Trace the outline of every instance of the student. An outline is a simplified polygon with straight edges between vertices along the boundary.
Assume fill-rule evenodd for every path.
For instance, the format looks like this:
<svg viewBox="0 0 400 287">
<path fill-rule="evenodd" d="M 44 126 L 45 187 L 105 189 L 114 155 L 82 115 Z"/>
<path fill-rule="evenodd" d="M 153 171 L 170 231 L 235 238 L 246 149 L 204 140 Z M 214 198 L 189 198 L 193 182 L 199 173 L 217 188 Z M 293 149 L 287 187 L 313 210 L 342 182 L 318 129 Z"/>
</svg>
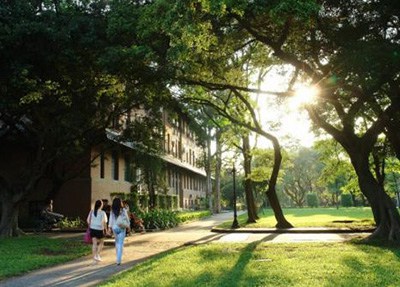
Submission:
<svg viewBox="0 0 400 287">
<path fill-rule="evenodd" d="M 49 199 L 46 204 L 42 211 L 43 216 L 45 216 L 50 222 L 55 223 L 59 222 L 64 217 L 62 214 L 54 212 L 53 209 L 53 200 L 51 199 Z"/>
<path fill-rule="evenodd" d="M 123 247 L 126 234 L 126 229 L 130 226 L 122 226 L 118 224 L 119 220 L 124 217 L 129 221 L 129 218 L 126 209 L 123 208 L 123 204 L 120 198 L 114 198 L 111 209 L 109 224 L 109 231 L 113 230 L 115 240 L 116 256 L 116 261 L 117 265 L 120 265 L 122 260 Z"/>
<path fill-rule="evenodd" d="M 93 210 L 90 211 L 87 220 L 90 230 L 90 234 L 92 238 L 92 249 L 94 264 L 102 260 L 100 256 L 100 252 L 102 251 L 104 244 L 104 239 L 107 228 L 107 218 L 106 214 L 102 209 L 103 204 L 101 200 L 96 200 Z"/>
<path fill-rule="evenodd" d="M 102 198 L 103 206 L 102 210 L 105 211 L 105 212 L 107 216 L 108 222 L 109 220 L 111 209 L 111 205 L 110 207 L 108 199 L 103 199 Z"/>
</svg>

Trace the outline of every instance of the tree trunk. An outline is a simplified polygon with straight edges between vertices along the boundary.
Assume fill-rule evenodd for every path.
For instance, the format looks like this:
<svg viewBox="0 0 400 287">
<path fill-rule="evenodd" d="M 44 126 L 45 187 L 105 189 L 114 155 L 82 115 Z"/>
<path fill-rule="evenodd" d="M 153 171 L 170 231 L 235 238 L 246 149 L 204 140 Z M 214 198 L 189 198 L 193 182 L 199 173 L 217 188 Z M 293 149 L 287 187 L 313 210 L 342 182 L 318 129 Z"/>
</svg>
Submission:
<svg viewBox="0 0 400 287">
<path fill-rule="evenodd" d="M 400 122 L 399 118 L 400 104 L 400 92 L 398 88 L 398 83 L 393 83 L 392 88 L 392 92 L 397 95 L 392 97 L 392 104 L 393 108 L 389 110 L 389 116 L 386 122 L 386 134 L 390 142 L 392 148 L 395 153 L 396 157 L 400 160 Z"/>
<path fill-rule="evenodd" d="M 252 158 L 251 154 L 250 147 L 249 135 L 248 134 L 242 137 L 243 143 L 243 147 L 242 152 L 243 150 L 244 165 L 243 163 L 244 168 L 245 178 L 244 182 L 244 186 L 246 198 L 246 203 L 247 207 L 248 217 L 247 223 L 255 223 L 259 218 L 257 214 L 257 209 L 254 198 L 252 181 L 250 177 L 251 173 L 251 162 Z"/>
<path fill-rule="evenodd" d="M 146 184 L 148 189 L 149 197 L 149 208 L 152 209 L 156 208 L 156 199 L 154 183 L 153 174 L 151 170 L 147 169 L 145 170 L 146 176 Z"/>
<path fill-rule="evenodd" d="M 276 228 L 291 228 L 294 226 L 288 222 L 284 216 L 283 212 L 280 205 L 276 192 L 276 184 L 279 172 L 282 159 L 281 151 L 280 146 L 277 139 L 273 137 L 269 137 L 269 138 L 273 144 L 274 150 L 274 163 L 273 170 L 269 182 L 268 189 L 266 195 L 272 208 L 274 212 L 275 217 L 277 221 Z"/>
<path fill-rule="evenodd" d="M 370 235 L 369 239 L 380 239 L 394 241 L 400 241 L 400 216 L 395 205 L 379 183 L 374 177 L 369 169 L 368 160 L 368 156 L 360 156 L 360 154 L 350 154 L 351 159 L 356 172 L 357 173 L 359 185 L 362 192 L 368 200 L 371 205 L 371 207 L 377 227 L 375 231 Z"/>
<path fill-rule="evenodd" d="M 215 213 L 220 213 L 221 211 L 221 193 L 220 188 L 221 176 L 222 158 L 221 153 L 222 155 L 220 139 L 221 139 L 221 130 L 218 129 L 216 133 L 216 154 L 215 152 L 216 157 L 215 178 L 215 190 L 214 205 L 214 209 Z"/>
<path fill-rule="evenodd" d="M 2 214 L 1 212 L 0 231 L 0 237 L 13 237 L 18 236 L 24 234 L 24 232 L 18 228 L 18 218 L 19 208 L 20 202 L 15 202 L 12 200 L 12 196 L 3 195 L 1 198 L 1 206 Z"/>
<path fill-rule="evenodd" d="M 212 192 L 211 170 L 211 131 L 209 128 L 208 132 L 207 145 L 206 168 L 207 182 L 207 188 L 206 195 L 208 199 L 209 209 L 211 212 L 212 213 L 213 213 L 213 209 Z"/>
</svg>

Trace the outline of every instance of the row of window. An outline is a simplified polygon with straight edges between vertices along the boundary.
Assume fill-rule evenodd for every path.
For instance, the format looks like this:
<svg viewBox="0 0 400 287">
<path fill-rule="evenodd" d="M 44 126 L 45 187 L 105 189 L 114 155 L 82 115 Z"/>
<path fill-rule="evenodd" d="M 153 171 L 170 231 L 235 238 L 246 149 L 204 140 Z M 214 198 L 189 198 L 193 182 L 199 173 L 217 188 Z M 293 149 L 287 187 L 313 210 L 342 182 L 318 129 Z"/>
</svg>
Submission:
<svg viewBox="0 0 400 287">
<path fill-rule="evenodd" d="M 124 159 L 124 180 L 130 182 L 134 181 L 134 173 L 133 175 L 134 170 L 131 158 L 129 155 L 126 155 Z M 119 170 L 119 156 L 117 151 L 113 151 L 111 155 L 111 178 L 114 180 L 118 180 L 120 179 Z M 105 157 L 104 153 L 100 153 L 100 178 L 105 178 Z"/>
<path fill-rule="evenodd" d="M 190 176 L 186 174 L 181 175 L 182 182 L 182 186 L 184 189 L 199 190 L 204 190 L 205 188 L 205 182 L 203 178 Z M 180 173 L 176 171 L 172 170 L 168 170 L 167 175 L 168 185 L 172 188 L 178 190 L 179 180 Z"/>
<path fill-rule="evenodd" d="M 190 130 L 188 123 L 184 121 L 179 121 L 178 119 L 174 118 L 170 118 L 169 122 L 172 128 L 173 135 L 178 135 L 180 130 L 181 130 L 182 134 L 191 139 L 194 139 L 195 134 L 194 133 L 192 130 Z M 178 128 L 181 127 L 181 129 Z"/>
<path fill-rule="evenodd" d="M 177 158 L 181 158 L 181 145 L 179 141 L 177 140 L 171 140 L 170 134 L 167 134 L 167 138 L 166 142 L 165 151 L 169 154 L 171 154 Z M 190 164 L 195 166 L 196 164 L 196 160 L 195 151 L 190 148 L 189 147 L 189 151 L 185 151 L 185 156 L 186 162 Z"/>
<path fill-rule="evenodd" d="M 190 176 L 186 174 L 184 174 L 181 176 L 183 188 L 187 189 L 196 190 L 204 190 L 205 186 L 204 178 Z M 140 177 L 140 169 L 134 169 L 131 158 L 128 154 L 124 158 L 124 180 L 128 182 L 133 182 L 135 179 Z M 118 152 L 114 151 L 111 155 L 111 178 L 114 180 L 120 180 L 119 169 L 119 159 Z M 178 190 L 179 178 L 181 174 L 176 171 L 172 170 L 168 170 L 167 175 L 168 185 L 174 189 Z M 104 153 L 101 153 L 100 158 L 100 178 L 105 178 L 105 157 Z M 136 174 L 133 172 L 136 171 Z"/>
</svg>

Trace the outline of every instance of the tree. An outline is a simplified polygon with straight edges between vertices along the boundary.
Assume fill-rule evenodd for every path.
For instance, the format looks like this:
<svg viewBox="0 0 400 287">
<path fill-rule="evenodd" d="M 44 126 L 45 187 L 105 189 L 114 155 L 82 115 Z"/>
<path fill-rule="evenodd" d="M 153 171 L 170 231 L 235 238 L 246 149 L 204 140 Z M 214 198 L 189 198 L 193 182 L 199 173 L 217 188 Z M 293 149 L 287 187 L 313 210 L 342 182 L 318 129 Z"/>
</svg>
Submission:
<svg viewBox="0 0 400 287">
<path fill-rule="evenodd" d="M 237 69 L 226 70 L 234 57 L 246 55 L 252 59 L 265 58 L 260 63 L 252 62 L 253 67 L 269 65 L 270 56 L 295 68 L 294 76 L 288 83 L 289 90 L 300 80 L 316 86 L 322 91 L 314 104 L 306 107 L 313 123 L 333 137 L 346 151 L 356 172 L 360 189 L 370 203 L 378 227 L 370 238 L 381 238 L 400 241 L 400 216 L 393 203 L 370 169 L 369 158 L 379 136 L 385 134 L 396 152 L 397 158 L 399 149 L 399 69 L 400 65 L 398 21 L 400 4 L 395 0 L 370 1 L 298 1 L 288 0 L 275 2 L 253 1 L 201 1 L 176 2 L 169 6 L 163 0 L 156 3 L 168 7 L 168 24 L 174 23 L 172 30 L 163 25 L 170 35 L 170 44 L 185 62 L 178 71 L 176 77 L 192 84 L 196 83 L 216 88 L 228 88 L 235 91 L 250 91 L 246 82 L 232 76 L 238 76 Z M 197 76 L 188 80 L 187 74 L 194 75 L 197 70 Z M 171 17 L 173 13 L 179 15 L 179 19 Z M 361 118 L 365 124 L 360 125 Z"/>
<path fill-rule="evenodd" d="M 257 200 L 263 202 L 264 207 L 268 207 L 270 204 L 267 199 L 263 199 L 265 191 L 265 186 L 267 186 L 271 174 L 274 161 L 274 149 L 266 149 L 254 148 L 252 152 L 253 157 L 251 178 L 255 189 L 255 193 Z M 282 180 L 282 173 L 280 173 L 277 182 L 277 195 L 281 204 L 285 202 L 287 203 L 287 197 L 282 191 L 280 187 Z M 288 156 L 284 150 L 282 155 L 283 161 L 282 165 L 285 166 Z"/>
<path fill-rule="evenodd" d="M 356 195 L 360 194 L 359 188 L 355 179 L 357 178 L 348 156 L 341 146 L 335 140 L 320 140 L 315 143 L 315 148 L 320 155 L 320 159 L 323 164 L 323 168 L 319 177 L 318 181 L 320 185 L 325 186 L 330 194 L 327 199 L 329 205 L 336 205 L 337 208 L 339 204 L 339 195 L 344 191 L 351 194 L 355 203 Z M 331 199 L 331 203 L 329 203 L 329 198 Z"/>
<path fill-rule="evenodd" d="M 35 187 L 44 174 L 48 166 L 62 155 L 71 154 L 78 149 L 85 150 L 87 142 L 96 142 L 98 138 L 98 126 L 103 126 L 113 111 L 109 106 L 113 91 L 118 97 L 119 83 L 111 77 L 100 73 L 95 62 L 102 50 L 104 24 L 99 17 L 91 17 L 83 5 L 81 13 L 68 5 L 55 11 L 51 5 L 41 4 L 45 9 L 39 11 L 35 1 L 15 1 L 4 3 L 0 9 L 1 27 L 0 33 L 2 40 L 0 61 L 3 68 L 0 82 L 1 96 L 0 105 L 2 160 L 12 160 L 15 151 L 22 151 L 20 161 L 14 161 L 15 165 L 13 169 L 6 170 L 3 166 L 0 178 L 0 200 L 2 204 L 2 213 L 0 227 L 0 236 L 18 235 L 18 207 L 24 199 Z"/>
<path fill-rule="evenodd" d="M 257 43 L 279 60 L 294 67 L 296 71 L 294 75 L 317 86 L 321 92 L 317 104 L 306 106 L 307 110 L 314 124 L 325 131 L 341 144 L 348 154 L 357 175 L 359 185 L 362 192 L 370 202 L 377 228 L 370 238 L 380 238 L 398 241 L 400 237 L 400 216 L 393 203 L 371 171 L 369 164 L 369 158 L 379 135 L 385 133 L 394 149 L 398 151 L 399 95 L 399 70 L 400 64 L 398 30 L 399 3 L 395 1 L 376 1 L 372 3 L 363 1 L 322 1 L 318 3 L 311 1 L 296 1 L 289 0 L 276 2 L 249 1 L 227 2 L 223 1 L 202 3 L 195 8 L 198 17 L 204 16 L 203 24 L 208 23 L 218 33 L 230 34 L 232 39 L 237 39 L 236 47 L 242 45 L 249 47 Z M 360 126 L 359 119 L 364 119 L 368 126 Z M 242 36 L 241 41 L 236 37 L 240 32 Z"/>
<path fill-rule="evenodd" d="M 61 1 L 8 1 L 0 6 L 0 39 L 0 62 L 2 67 L 0 79 L 0 138 L 2 165 L 0 177 L 0 199 L 2 206 L 1 211 L 0 236 L 18 235 L 18 207 L 35 188 L 38 182 L 46 176 L 55 172 L 53 168 L 60 162 L 73 163 L 93 146 L 105 141 L 105 128 L 110 126 L 118 118 L 132 108 L 151 102 L 150 97 L 162 95 L 148 69 L 150 65 L 141 55 L 126 57 L 132 62 L 134 58 L 137 64 L 141 63 L 146 77 L 139 77 L 138 74 L 122 77 L 124 65 L 116 66 L 120 69 L 110 69 L 110 63 L 122 58 L 112 57 L 121 45 L 112 43 L 106 33 L 110 27 L 106 17 L 110 10 L 104 1 L 85 1 L 81 2 Z M 149 85 L 151 77 L 153 85 Z"/>
<path fill-rule="evenodd" d="M 247 93 L 256 91 L 248 87 L 252 72 L 248 67 L 256 67 L 255 63 L 270 64 L 271 60 L 264 57 L 254 58 L 255 51 L 258 57 L 263 54 L 259 51 L 267 52 L 262 46 L 252 45 L 254 41 L 246 37 L 246 31 L 229 28 L 225 29 L 224 24 L 230 24 L 219 19 L 212 19 L 203 8 L 203 4 L 187 2 L 159 0 L 151 3 L 143 17 L 143 25 L 148 29 L 147 34 L 162 30 L 169 40 L 169 50 L 167 54 L 167 59 L 172 71 L 170 75 L 175 84 L 180 87 L 184 86 L 201 87 L 207 91 L 203 94 L 208 96 L 198 98 L 194 97 L 197 104 L 209 105 L 214 108 L 220 113 L 224 110 L 223 105 L 233 107 L 241 102 L 250 113 L 249 120 L 238 121 L 240 113 L 235 113 L 233 117 L 228 118 L 235 124 L 241 124 L 252 131 L 257 132 L 271 141 L 275 151 L 275 160 L 274 165 L 266 194 L 275 212 L 279 227 L 291 227 L 284 217 L 276 195 L 275 187 L 281 160 L 281 153 L 278 139 L 271 134 L 262 129 L 258 122 Z M 217 97 L 212 91 L 226 91 L 216 106 L 214 102 Z M 210 8 L 221 7 L 217 5 L 206 6 Z M 181 98 L 181 100 L 188 100 L 188 98 Z M 221 115 L 227 117 L 226 113 Z M 177 94 L 182 95 L 179 91 Z"/>
<path fill-rule="evenodd" d="M 297 206 L 301 207 L 305 204 L 306 195 L 309 193 L 313 193 L 317 194 L 318 189 L 317 184 L 318 178 L 322 168 L 322 166 L 319 160 L 319 155 L 314 150 L 306 148 L 302 148 L 297 151 L 297 154 L 288 155 L 292 158 L 286 160 L 287 165 L 283 167 L 283 171 L 282 184 L 284 192 L 290 197 Z"/>
</svg>

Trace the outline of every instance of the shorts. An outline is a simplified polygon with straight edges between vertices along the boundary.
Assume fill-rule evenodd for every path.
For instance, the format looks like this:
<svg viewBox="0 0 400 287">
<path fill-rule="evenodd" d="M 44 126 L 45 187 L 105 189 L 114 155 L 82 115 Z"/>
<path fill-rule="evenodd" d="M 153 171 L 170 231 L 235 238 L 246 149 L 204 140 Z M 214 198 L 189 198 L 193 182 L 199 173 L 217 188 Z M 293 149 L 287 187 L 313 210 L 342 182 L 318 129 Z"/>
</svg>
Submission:
<svg viewBox="0 0 400 287">
<path fill-rule="evenodd" d="M 103 230 L 90 229 L 90 234 L 92 238 L 94 238 L 101 239 L 105 237 L 104 232 Z"/>
</svg>

